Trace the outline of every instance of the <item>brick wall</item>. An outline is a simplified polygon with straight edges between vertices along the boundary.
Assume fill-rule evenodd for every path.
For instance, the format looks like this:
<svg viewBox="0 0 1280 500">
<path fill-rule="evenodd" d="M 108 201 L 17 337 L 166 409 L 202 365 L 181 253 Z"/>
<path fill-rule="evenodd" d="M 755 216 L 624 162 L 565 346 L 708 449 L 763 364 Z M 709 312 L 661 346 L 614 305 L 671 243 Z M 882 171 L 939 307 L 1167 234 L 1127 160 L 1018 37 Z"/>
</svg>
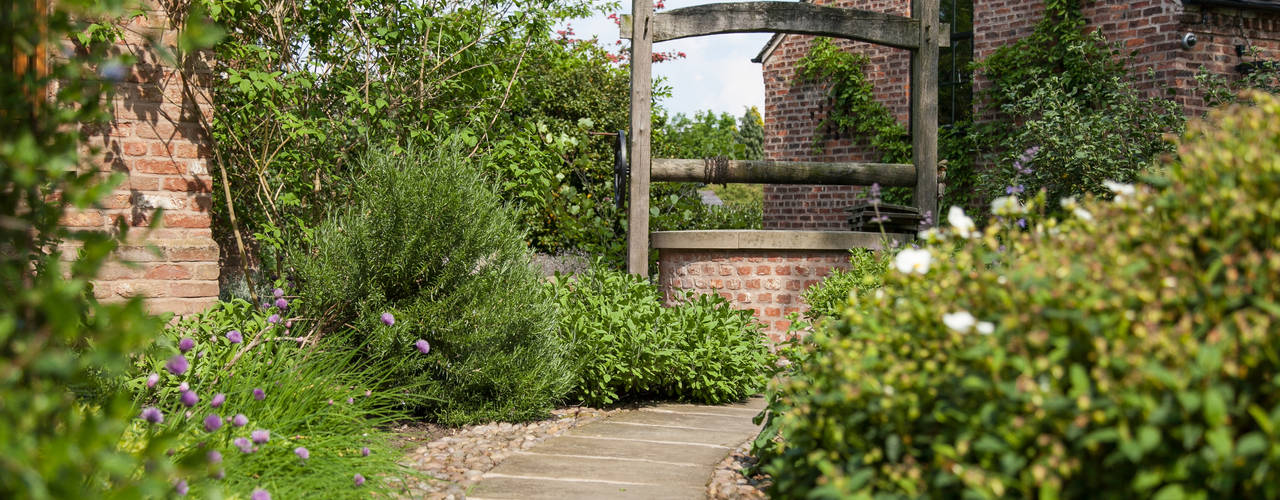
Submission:
<svg viewBox="0 0 1280 500">
<path fill-rule="evenodd" d="M 831 138 L 822 144 L 822 153 L 814 153 L 814 131 L 826 114 L 826 89 L 818 85 L 794 85 L 796 63 L 808 53 L 813 37 L 787 34 L 762 62 L 765 85 L 765 154 L 768 159 L 794 161 L 879 161 L 879 156 L 868 148 L 865 140 L 847 136 Z M 856 198 L 860 188 L 851 186 L 765 185 L 764 190 L 764 229 L 797 229 L 842 230 L 848 227 L 843 208 Z M 909 51 L 860 42 L 837 40 L 839 47 L 865 54 L 869 60 L 866 70 L 876 90 L 876 98 L 905 124 L 909 107 L 907 87 L 910 76 Z M 814 0 L 814 4 L 844 7 L 853 7 L 909 16 L 909 0 Z"/>
<path fill-rule="evenodd" d="M 775 343 L 783 340 L 790 324 L 785 315 L 809 310 L 801 297 L 804 290 L 817 283 L 834 268 L 849 269 L 850 265 L 848 250 L 794 250 L 776 251 L 754 250 L 689 250 L 668 248 L 661 251 L 659 259 L 659 284 L 668 304 L 673 304 L 681 289 L 702 294 L 717 294 L 732 302 L 736 308 L 751 311 L 766 326 L 765 331 Z"/>
<path fill-rule="evenodd" d="M 124 174 L 124 182 L 104 200 L 101 209 L 69 214 L 65 223 L 76 228 L 112 229 L 120 218 L 131 226 L 129 242 L 120 252 L 121 259 L 135 263 L 131 266 L 119 261 L 106 266 L 95 284 L 95 295 L 104 301 L 137 296 L 148 297 L 147 305 L 152 311 L 183 314 L 199 311 L 218 298 L 219 252 L 210 230 L 211 179 L 209 173 L 211 149 L 199 121 L 211 118 L 209 85 L 212 77 L 207 61 L 192 57 L 181 71 L 150 49 L 153 40 L 173 49 L 176 45 L 176 31 L 171 28 L 167 12 L 151 3 L 143 16 L 120 21 L 124 36 L 116 49 L 135 55 L 138 63 L 126 69 L 114 87 L 114 95 L 108 106 L 114 119 L 105 127 L 85 128 L 87 140 L 85 152 L 99 170 Z M 158 229 L 148 232 L 155 208 L 163 209 Z"/>
<path fill-rule="evenodd" d="M 1166 88 L 1175 88 L 1174 98 L 1193 115 L 1204 111 L 1202 100 L 1192 92 L 1195 74 L 1202 66 L 1213 73 L 1237 77 L 1235 66 L 1245 60 L 1236 55 L 1237 44 L 1262 49 L 1261 59 L 1280 60 L 1280 13 L 1253 9 L 1205 8 L 1178 0 L 1092 0 L 1082 8 L 1090 29 L 1101 29 L 1109 40 L 1120 43 L 1126 50 L 1137 52 L 1131 66 L 1139 88 L 1153 95 L 1164 95 Z M 864 143 L 845 137 L 826 142 L 822 155 L 812 154 L 813 132 L 824 114 L 825 95 L 814 85 L 794 85 L 794 64 L 806 54 L 812 37 L 787 34 L 761 60 L 766 88 L 765 151 L 768 158 L 781 160 L 866 161 L 876 159 Z M 844 229 L 844 220 L 839 209 L 851 202 L 859 188 L 844 186 L 765 186 L 764 221 L 766 229 Z M 1030 34 L 1043 15 L 1043 0 L 974 0 L 974 58 L 981 61 L 999 48 Z M 873 60 L 868 70 L 878 98 L 905 123 L 908 115 L 909 52 L 845 41 L 844 46 L 868 55 Z M 909 15 L 909 0 L 818 0 L 814 3 Z M 1190 51 L 1181 47 L 1181 36 L 1189 31 L 1197 34 L 1200 43 Z M 991 85 L 989 81 L 978 76 L 974 82 L 975 97 Z"/>
</svg>

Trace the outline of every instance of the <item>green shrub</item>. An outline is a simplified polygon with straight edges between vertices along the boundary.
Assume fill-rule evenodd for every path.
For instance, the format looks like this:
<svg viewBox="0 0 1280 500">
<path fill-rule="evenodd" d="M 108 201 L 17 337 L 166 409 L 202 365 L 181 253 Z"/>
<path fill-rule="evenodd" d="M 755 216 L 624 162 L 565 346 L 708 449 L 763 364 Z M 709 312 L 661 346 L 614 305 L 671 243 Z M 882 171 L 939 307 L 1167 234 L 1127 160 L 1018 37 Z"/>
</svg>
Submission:
<svg viewBox="0 0 1280 500">
<path fill-rule="evenodd" d="M 355 202 L 316 228 L 311 247 L 291 254 L 290 265 L 299 281 L 299 289 L 323 331 L 348 326 L 364 335 L 359 346 L 371 361 L 403 359 L 389 380 L 414 388 L 429 402 L 422 410 L 441 423 L 456 424 L 493 420 L 522 420 L 544 416 L 567 389 L 571 374 L 564 362 L 564 347 L 555 334 L 555 311 L 542 286 L 510 207 L 504 205 L 493 191 L 492 184 L 466 157 L 446 147 L 430 152 L 415 148 L 400 154 L 373 151 L 361 160 L 364 176 L 354 184 Z M 432 356 L 418 356 L 414 345 L 419 338 L 429 342 Z M 380 318 L 384 312 L 394 316 L 394 326 L 382 325 Z"/>
<path fill-rule="evenodd" d="M 750 311 L 738 311 L 720 296 L 687 296 L 674 307 L 664 307 L 656 287 L 642 277 L 597 267 L 573 276 L 559 275 L 549 287 L 555 295 L 562 317 L 559 331 L 561 339 L 571 347 L 576 379 L 570 397 L 589 405 L 604 405 L 624 399 L 665 398 L 716 404 L 743 399 L 761 389 L 765 380 L 765 371 L 772 359 L 760 327 Z"/>
<path fill-rule="evenodd" d="M 323 339 L 290 329 L 294 321 L 277 308 L 259 308 L 241 300 L 220 303 L 169 328 L 140 361 L 137 376 L 129 382 L 142 407 L 158 410 L 165 417 L 159 425 L 136 420 L 125 442 L 163 431 L 180 437 L 170 448 L 177 462 L 203 460 L 212 450 L 220 453 L 223 459 L 182 478 L 197 496 L 227 494 L 245 498 L 261 487 L 278 498 L 366 498 L 371 494 L 393 494 L 396 485 L 387 480 L 416 474 L 398 463 L 402 455 L 383 428 L 394 420 L 407 417 L 401 409 L 416 396 L 380 390 L 394 371 L 393 366 L 360 364 L 355 351 L 341 342 L 348 332 L 336 333 Z M 253 430 L 269 431 L 269 441 L 252 446 L 250 453 L 241 452 L 234 439 L 251 439 Z M 175 355 L 187 360 L 190 367 L 181 375 L 172 374 L 165 366 Z M 199 398 L 192 406 L 183 405 L 180 383 Z M 358 473 L 368 479 L 366 484 L 357 487 L 353 477 Z M 190 350 L 184 353 L 180 349 L 183 338 L 193 341 Z M 233 420 L 236 415 L 245 415 L 248 425 L 238 426 Z M 148 375 L 157 374 L 159 382 L 149 386 Z M 206 419 L 211 417 L 218 426 L 210 432 Z M 234 331 L 240 333 L 236 343 L 228 336 Z M 300 457 L 298 448 L 305 448 L 307 458 Z M 262 399 L 257 399 L 254 391 L 261 390 Z M 213 401 L 221 393 L 224 401 Z"/>
<path fill-rule="evenodd" d="M 802 298 L 811 308 L 804 315 L 812 321 L 825 317 L 833 317 L 838 315 L 852 294 L 863 293 L 880 287 L 892 253 L 883 251 L 877 252 L 866 249 L 852 249 L 850 258 L 851 268 L 847 271 L 840 269 L 835 269 L 819 283 L 805 291 Z"/>
<path fill-rule="evenodd" d="M 1280 320 L 1280 207 L 1280 99 L 1259 96 L 1256 108 L 1234 107 L 1215 114 L 1220 126 L 1195 125 L 1168 168 L 1170 179 L 1151 178 L 1148 186 L 1113 185 L 1116 201 L 1067 202 L 1067 220 L 1031 220 L 1026 231 L 1010 221 L 1019 206 L 996 204 L 1003 220 L 968 240 L 946 231 L 956 250 L 936 246 L 899 253 L 879 290 L 852 296 L 838 323 L 813 335 L 816 347 L 801 376 L 782 386 L 770 424 L 779 439 L 760 439 L 758 451 L 774 481 L 772 493 L 780 497 L 840 498 L 885 495 L 976 498 L 1005 496 L 1053 498 L 1269 498 L 1280 496 L 1280 485 L 1272 479 L 1280 460 L 1280 344 L 1274 333 Z M 1045 210 L 1041 196 L 1026 205 L 1030 212 Z M 911 261 L 931 264 L 911 272 Z"/>
</svg>

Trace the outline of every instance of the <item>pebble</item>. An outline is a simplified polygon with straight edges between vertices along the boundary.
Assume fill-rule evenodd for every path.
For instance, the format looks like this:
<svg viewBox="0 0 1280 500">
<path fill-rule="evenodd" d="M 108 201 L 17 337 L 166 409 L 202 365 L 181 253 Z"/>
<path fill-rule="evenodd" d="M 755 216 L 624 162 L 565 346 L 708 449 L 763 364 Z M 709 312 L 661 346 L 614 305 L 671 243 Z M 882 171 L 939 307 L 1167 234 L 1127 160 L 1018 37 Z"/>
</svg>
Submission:
<svg viewBox="0 0 1280 500">
<path fill-rule="evenodd" d="M 714 500 L 759 500 L 768 498 L 764 491 L 770 484 L 768 477 L 763 475 L 747 476 L 743 472 L 755 465 L 756 459 L 749 454 L 752 441 L 747 441 L 731 452 L 727 458 L 718 464 L 708 484 L 707 493 L 707 498 Z"/>
<path fill-rule="evenodd" d="M 553 410 L 550 418 L 524 424 L 496 423 L 477 425 L 447 430 L 449 434 L 431 441 L 424 446 L 417 446 L 404 457 L 402 464 L 424 472 L 428 476 L 404 483 L 398 478 L 389 478 L 398 487 L 402 498 L 466 499 L 465 491 L 482 479 L 484 474 L 510 456 L 522 450 L 527 449 L 546 439 L 560 434 L 574 427 L 627 410 L 619 409 L 607 410 L 583 407 L 569 407 Z"/>
</svg>

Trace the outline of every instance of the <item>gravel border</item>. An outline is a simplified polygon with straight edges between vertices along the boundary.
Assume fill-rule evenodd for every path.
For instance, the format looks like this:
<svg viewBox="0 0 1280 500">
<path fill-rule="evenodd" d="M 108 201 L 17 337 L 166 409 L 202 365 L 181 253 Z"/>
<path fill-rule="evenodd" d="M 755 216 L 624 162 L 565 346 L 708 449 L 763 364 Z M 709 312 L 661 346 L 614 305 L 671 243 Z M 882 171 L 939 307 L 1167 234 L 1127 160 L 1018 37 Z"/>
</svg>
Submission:
<svg viewBox="0 0 1280 500">
<path fill-rule="evenodd" d="M 734 449 L 726 459 L 718 464 L 708 484 L 707 491 L 707 498 L 715 500 L 755 500 L 768 498 L 764 491 L 770 484 L 768 477 L 763 475 L 747 476 L 744 471 L 755 465 L 756 459 L 749 454 L 753 438 Z"/>
<path fill-rule="evenodd" d="M 544 440 L 561 434 L 570 429 L 626 410 L 622 409 L 600 409 L 585 407 L 569 407 L 553 410 L 551 418 L 525 423 L 494 423 L 456 428 L 448 428 L 430 425 L 403 425 L 393 430 L 401 434 L 405 447 L 405 454 L 401 464 L 426 473 L 429 478 L 400 485 L 402 497 L 459 500 L 466 498 L 466 491 L 488 471 L 509 456 L 523 449 L 527 449 Z"/>
</svg>

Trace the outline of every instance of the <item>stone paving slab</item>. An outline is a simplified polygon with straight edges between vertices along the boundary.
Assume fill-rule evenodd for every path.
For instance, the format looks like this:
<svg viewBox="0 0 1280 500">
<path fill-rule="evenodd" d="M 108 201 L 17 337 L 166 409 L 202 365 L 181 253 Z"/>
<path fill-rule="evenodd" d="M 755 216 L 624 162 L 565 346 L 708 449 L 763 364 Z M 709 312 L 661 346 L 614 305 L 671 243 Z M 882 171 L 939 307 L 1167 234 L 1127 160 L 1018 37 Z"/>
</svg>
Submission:
<svg viewBox="0 0 1280 500">
<path fill-rule="evenodd" d="M 504 461 L 488 473 L 468 494 L 468 498 L 482 499 L 541 498 L 560 500 L 579 498 L 625 499 L 629 498 L 688 499 L 703 498 L 715 466 L 735 447 L 753 438 L 760 429 L 750 422 L 765 402 L 758 397 L 739 404 L 716 406 L 677 404 L 661 404 L 621 413 L 574 429 L 563 435 L 549 439 Z"/>
</svg>

